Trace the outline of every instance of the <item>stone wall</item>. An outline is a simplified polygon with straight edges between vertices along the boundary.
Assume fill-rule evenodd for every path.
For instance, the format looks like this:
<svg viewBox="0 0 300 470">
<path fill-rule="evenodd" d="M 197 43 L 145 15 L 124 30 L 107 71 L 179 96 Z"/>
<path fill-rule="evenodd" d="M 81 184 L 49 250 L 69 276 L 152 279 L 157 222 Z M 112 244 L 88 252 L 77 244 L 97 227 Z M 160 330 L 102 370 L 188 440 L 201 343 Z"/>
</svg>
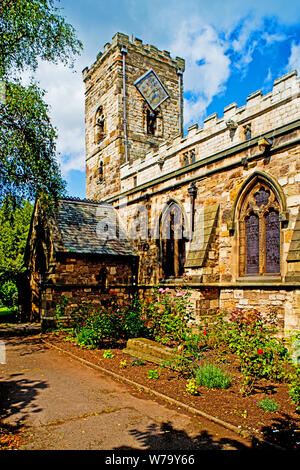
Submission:
<svg viewBox="0 0 300 470">
<path fill-rule="evenodd" d="M 63 298 L 67 298 L 66 316 L 74 309 L 86 302 L 92 305 L 96 308 L 102 305 L 109 305 L 113 296 L 120 306 L 125 306 L 129 304 L 134 290 L 134 283 L 136 267 L 133 263 L 131 259 L 116 260 L 115 258 L 77 256 L 69 257 L 58 257 L 55 264 L 55 270 L 50 274 L 45 276 L 41 285 L 40 290 L 41 307 L 40 314 L 42 323 L 47 324 L 52 323 L 56 313 L 56 306 L 61 303 Z M 35 302 L 33 297 L 33 310 L 39 310 L 39 305 Z M 115 294 L 110 293 L 111 289 Z"/>
<path fill-rule="evenodd" d="M 163 210 L 169 201 L 176 201 L 181 207 L 188 222 L 191 218 L 191 208 L 188 189 L 192 181 L 198 187 L 195 203 L 195 216 L 210 212 L 212 207 L 218 207 L 216 224 L 205 243 L 205 256 L 200 267 L 186 267 L 186 273 L 193 278 L 192 287 L 197 293 L 198 306 L 196 310 L 202 314 L 206 308 L 255 308 L 265 312 L 272 310 L 277 313 L 282 324 L 286 327 L 300 328 L 300 317 L 295 294 L 298 283 L 296 276 L 298 265 L 294 255 L 289 263 L 289 253 L 293 246 L 293 253 L 297 253 L 299 241 L 297 237 L 300 197 L 300 121 L 299 80 L 294 72 L 275 82 L 273 91 L 264 97 L 259 93 L 250 96 L 245 107 L 238 111 L 232 106 L 233 120 L 240 116 L 235 135 L 231 138 L 224 119 L 217 122 L 216 117 L 207 121 L 202 130 L 193 127 L 185 139 L 175 139 L 172 145 L 163 144 L 157 153 L 147 153 L 145 158 L 122 166 L 121 171 L 122 187 L 127 189 L 114 198 L 108 198 L 119 210 L 120 215 L 127 225 L 128 234 L 146 219 L 148 223 L 147 231 L 141 230 L 135 241 L 140 258 L 139 282 L 148 286 L 162 281 L 157 235 L 157 225 Z M 279 278 L 249 279 L 240 279 L 239 270 L 238 235 L 236 229 L 235 210 L 242 188 L 257 175 L 261 175 L 272 183 L 282 198 L 281 219 L 281 274 Z M 191 148 L 195 149 L 197 162 L 183 166 L 182 153 Z M 243 140 L 240 127 L 246 121 L 252 124 L 252 136 L 250 140 Z M 261 148 L 259 144 L 262 137 L 271 138 L 272 145 L 269 151 Z M 138 187 L 132 187 L 132 176 L 137 173 Z M 207 128 L 210 120 L 212 126 Z M 207 224 L 205 230 L 210 230 Z"/>
</svg>

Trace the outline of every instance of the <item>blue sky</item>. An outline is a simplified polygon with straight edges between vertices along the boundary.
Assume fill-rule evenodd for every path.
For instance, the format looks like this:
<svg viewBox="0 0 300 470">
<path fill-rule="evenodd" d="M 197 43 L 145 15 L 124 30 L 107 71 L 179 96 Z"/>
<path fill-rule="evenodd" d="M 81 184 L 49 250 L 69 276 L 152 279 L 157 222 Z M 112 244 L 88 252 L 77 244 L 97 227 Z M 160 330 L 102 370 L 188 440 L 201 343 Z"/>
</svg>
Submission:
<svg viewBox="0 0 300 470">
<path fill-rule="evenodd" d="M 74 70 L 45 63 L 40 64 L 36 78 L 47 93 L 45 99 L 50 105 L 52 121 L 58 130 L 58 156 L 70 196 L 85 197 L 84 101 L 84 89 L 81 72 L 85 66 L 90 66 L 95 60 L 96 56 L 117 31 L 143 39 L 144 43 L 152 44 L 160 49 L 170 51 L 171 55 L 182 57 L 186 60 L 186 70 L 184 76 L 184 88 L 185 92 L 184 115 L 185 128 L 194 123 L 201 125 L 205 117 L 215 112 L 221 117 L 225 107 L 235 101 L 239 107 L 245 104 L 248 94 L 260 89 L 264 94 L 271 90 L 275 79 L 296 68 L 300 76 L 300 15 L 299 0 L 252 0 L 246 3 L 236 0 L 105 0 L 62 0 L 56 4 L 62 8 L 61 14 L 73 25 L 84 45 L 84 50 L 76 61 Z"/>
</svg>

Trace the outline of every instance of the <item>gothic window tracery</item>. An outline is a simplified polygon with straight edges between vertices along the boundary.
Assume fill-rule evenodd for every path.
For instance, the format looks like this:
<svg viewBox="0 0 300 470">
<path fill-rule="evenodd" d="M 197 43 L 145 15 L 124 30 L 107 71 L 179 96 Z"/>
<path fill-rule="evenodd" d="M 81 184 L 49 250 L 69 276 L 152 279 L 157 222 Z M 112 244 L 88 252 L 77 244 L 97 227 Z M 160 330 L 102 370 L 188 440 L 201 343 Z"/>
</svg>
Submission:
<svg viewBox="0 0 300 470">
<path fill-rule="evenodd" d="M 280 231 L 280 206 L 275 194 L 271 188 L 264 182 L 258 181 L 245 198 L 240 211 L 239 223 L 240 231 L 239 249 L 240 259 L 240 275 L 245 276 L 280 275 L 281 236 Z"/>
</svg>

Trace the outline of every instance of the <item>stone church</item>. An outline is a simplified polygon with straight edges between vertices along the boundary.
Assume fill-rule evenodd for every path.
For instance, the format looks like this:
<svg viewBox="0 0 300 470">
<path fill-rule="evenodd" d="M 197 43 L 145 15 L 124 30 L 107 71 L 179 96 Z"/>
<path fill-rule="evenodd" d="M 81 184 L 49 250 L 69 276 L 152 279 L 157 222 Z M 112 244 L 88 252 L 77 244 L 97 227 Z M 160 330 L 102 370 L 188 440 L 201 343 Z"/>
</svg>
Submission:
<svg viewBox="0 0 300 470">
<path fill-rule="evenodd" d="M 201 128 L 196 124 L 189 127 L 187 134 L 183 134 L 183 92 L 184 58 L 171 58 L 170 53 L 118 32 L 98 55 L 94 64 L 84 69 L 86 142 L 86 199 L 67 198 L 58 201 L 54 217 L 47 217 L 36 202 L 26 252 L 27 276 L 23 284 L 31 295 L 23 297 L 23 313 L 27 318 L 50 321 L 62 296 L 68 299 L 68 306 L 75 307 L 84 301 L 100 304 L 109 300 L 109 293 L 112 288 L 121 302 L 127 303 L 135 291 L 145 296 L 155 284 L 175 289 L 183 285 L 191 290 L 196 316 L 215 312 L 219 309 L 230 312 L 236 308 L 254 308 L 263 313 L 276 313 L 281 330 L 300 330 L 300 82 L 295 70 L 276 80 L 271 91 L 265 95 L 259 90 L 248 96 L 245 105 L 229 104 L 220 118 L 216 113 L 206 118 Z"/>
</svg>

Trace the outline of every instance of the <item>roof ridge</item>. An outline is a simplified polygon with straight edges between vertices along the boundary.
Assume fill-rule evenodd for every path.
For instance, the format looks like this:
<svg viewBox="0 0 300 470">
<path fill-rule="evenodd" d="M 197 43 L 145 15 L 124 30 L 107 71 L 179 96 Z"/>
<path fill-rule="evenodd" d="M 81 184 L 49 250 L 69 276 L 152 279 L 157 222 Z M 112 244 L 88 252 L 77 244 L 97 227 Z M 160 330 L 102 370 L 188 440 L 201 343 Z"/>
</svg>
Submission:
<svg viewBox="0 0 300 470">
<path fill-rule="evenodd" d="M 71 196 L 66 196 L 68 197 L 61 197 L 59 201 L 79 202 L 91 204 L 92 204 L 110 205 L 108 206 L 112 205 L 106 202 L 93 200 L 91 199 L 75 197 Z"/>
</svg>

